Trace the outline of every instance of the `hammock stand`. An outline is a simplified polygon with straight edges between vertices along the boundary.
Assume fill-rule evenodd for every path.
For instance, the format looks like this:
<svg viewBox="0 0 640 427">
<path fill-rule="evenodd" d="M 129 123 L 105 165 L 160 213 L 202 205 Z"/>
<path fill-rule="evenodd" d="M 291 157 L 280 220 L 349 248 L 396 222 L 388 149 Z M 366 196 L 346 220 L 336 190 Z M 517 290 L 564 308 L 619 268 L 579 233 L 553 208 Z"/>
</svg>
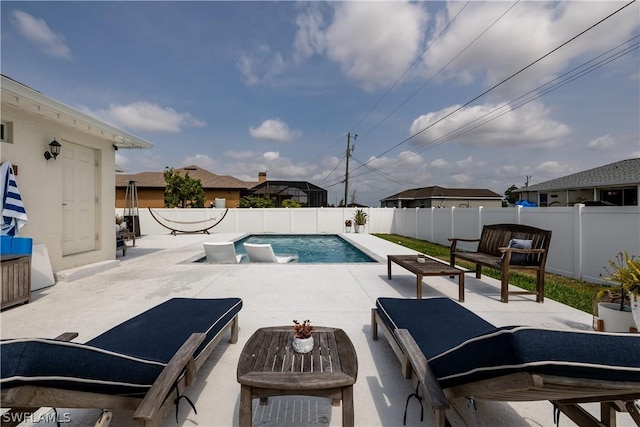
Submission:
<svg viewBox="0 0 640 427">
<path fill-rule="evenodd" d="M 228 212 L 228 207 L 224 213 L 220 219 L 216 221 L 216 219 L 216 218 L 199 221 L 180 221 L 170 220 L 161 216 L 161 215 L 157 213 L 158 217 L 153 212 L 149 206 L 148 209 L 152 217 L 162 226 L 170 230 L 172 235 L 177 235 L 177 233 L 192 234 L 199 233 L 210 234 L 208 231 L 220 223 L 224 219 Z M 183 230 L 169 226 L 165 224 L 157 217 L 163 218 L 164 221 L 179 224 L 194 224 L 205 223 L 209 221 L 215 221 L 214 224 L 207 227 L 195 230 Z"/>
</svg>

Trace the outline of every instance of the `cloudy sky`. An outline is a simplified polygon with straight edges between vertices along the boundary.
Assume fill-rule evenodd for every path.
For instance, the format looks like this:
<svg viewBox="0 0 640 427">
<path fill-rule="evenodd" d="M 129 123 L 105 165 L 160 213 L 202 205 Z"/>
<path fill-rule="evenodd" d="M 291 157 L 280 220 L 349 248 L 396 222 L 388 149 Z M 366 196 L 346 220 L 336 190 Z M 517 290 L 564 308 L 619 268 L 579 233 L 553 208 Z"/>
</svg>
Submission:
<svg viewBox="0 0 640 427">
<path fill-rule="evenodd" d="M 509 186 L 531 184 L 640 155 L 640 12 L 638 2 L 546 2 L 539 1 L 369 2 L 21 2 L 1 1 L 2 73 L 66 104 L 154 143 L 153 150 L 118 150 L 117 163 L 132 173 L 196 164 L 214 173 L 255 181 L 259 171 L 267 171 L 269 179 L 306 180 L 329 190 L 329 202 L 336 204 L 344 197 L 347 134 L 358 135 L 349 163 L 349 201 L 378 207 L 380 199 L 406 189 L 427 186 L 488 188 L 502 195 Z"/>
</svg>

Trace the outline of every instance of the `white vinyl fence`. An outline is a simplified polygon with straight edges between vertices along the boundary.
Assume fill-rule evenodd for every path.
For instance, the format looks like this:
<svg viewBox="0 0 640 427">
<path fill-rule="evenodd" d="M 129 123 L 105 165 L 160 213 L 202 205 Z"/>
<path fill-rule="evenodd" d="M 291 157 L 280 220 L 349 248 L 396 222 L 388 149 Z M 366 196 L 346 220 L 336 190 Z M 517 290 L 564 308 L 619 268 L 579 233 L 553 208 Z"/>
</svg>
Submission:
<svg viewBox="0 0 640 427">
<path fill-rule="evenodd" d="M 577 205 L 572 207 L 524 208 L 520 207 L 498 208 L 399 208 L 364 208 L 370 218 L 363 232 L 396 234 L 420 239 L 448 246 L 450 237 L 478 238 L 484 224 L 517 223 L 529 225 L 553 231 L 547 263 L 547 271 L 592 282 L 602 282 L 600 275 L 604 272 L 603 267 L 621 251 L 626 251 L 631 255 L 640 255 L 640 206 L 614 207 L 588 207 Z M 353 217 L 355 209 L 351 208 L 261 208 L 255 209 L 228 209 L 225 218 L 209 232 L 283 233 L 288 234 L 341 233 L 345 231 L 344 221 Z M 221 218 L 226 209 L 204 209 L 153 209 L 154 213 L 164 222 L 178 229 L 191 229 L 195 226 L 206 226 Z M 141 234 L 165 234 L 170 232 L 151 217 L 148 210 L 140 208 L 139 213 Z M 463 249 L 473 250 L 474 246 L 460 244 Z M 122 215 L 122 209 L 116 209 L 116 213 Z"/>
</svg>

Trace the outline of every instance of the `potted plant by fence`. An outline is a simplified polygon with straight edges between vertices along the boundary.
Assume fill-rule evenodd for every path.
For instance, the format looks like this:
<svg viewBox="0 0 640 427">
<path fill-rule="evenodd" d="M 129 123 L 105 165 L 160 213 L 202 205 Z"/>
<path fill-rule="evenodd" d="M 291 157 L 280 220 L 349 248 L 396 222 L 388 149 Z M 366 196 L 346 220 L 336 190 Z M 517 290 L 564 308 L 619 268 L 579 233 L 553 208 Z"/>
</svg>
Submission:
<svg viewBox="0 0 640 427">
<path fill-rule="evenodd" d="M 348 220 L 345 220 L 345 229 L 348 234 L 351 230 L 352 225 L 352 221 L 350 219 L 346 219 Z"/>
<path fill-rule="evenodd" d="M 294 331 L 294 336 L 292 342 L 292 346 L 295 351 L 301 353 L 306 353 L 310 352 L 313 348 L 314 343 L 312 334 L 313 328 L 311 325 L 309 320 L 304 320 L 301 324 L 297 320 L 293 320 L 294 325 L 293 327 Z"/>
<path fill-rule="evenodd" d="M 598 303 L 598 317 L 603 320 L 605 331 L 612 332 L 629 332 L 630 327 L 640 328 L 640 304 L 638 296 L 640 291 L 640 259 L 635 256 L 629 256 L 627 252 L 619 252 L 614 260 L 609 260 L 609 267 L 604 267 L 607 274 L 604 279 L 610 282 L 619 284 L 615 293 L 608 289 L 603 290 L 598 293 L 597 299 L 607 299 L 610 301 Z"/>
<path fill-rule="evenodd" d="M 355 232 L 358 233 L 362 231 L 364 226 L 366 225 L 368 218 L 368 214 L 362 209 L 357 209 L 354 214 Z"/>
</svg>

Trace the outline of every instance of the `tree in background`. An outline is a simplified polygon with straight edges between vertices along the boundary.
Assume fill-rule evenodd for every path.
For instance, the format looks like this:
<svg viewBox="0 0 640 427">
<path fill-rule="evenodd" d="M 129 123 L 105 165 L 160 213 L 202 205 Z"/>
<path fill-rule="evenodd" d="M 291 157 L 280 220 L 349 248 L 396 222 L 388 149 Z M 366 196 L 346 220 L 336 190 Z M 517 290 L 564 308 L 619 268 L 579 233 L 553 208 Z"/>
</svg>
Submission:
<svg viewBox="0 0 640 427">
<path fill-rule="evenodd" d="M 249 195 L 241 198 L 239 202 L 239 208 L 270 208 L 275 207 L 275 199 L 267 195 L 259 196 Z"/>
<path fill-rule="evenodd" d="M 505 192 L 504 194 L 506 199 L 509 204 L 513 204 L 517 201 L 518 197 L 513 191 L 519 189 L 515 185 L 511 185 Z"/>
<path fill-rule="evenodd" d="M 299 208 L 303 206 L 298 202 L 292 199 L 286 199 L 282 201 L 281 206 L 287 208 Z"/>
<path fill-rule="evenodd" d="M 171 208 L 176 207 L 204 207 L 205 193 L 201 181 L 190 177 L 188 172 L 183 176 L 173 168 L 166 167 L 164 173 L 164 178 L 166 183 L 164 199 L 165 203 L 165 207 Z"/>
</svg>

